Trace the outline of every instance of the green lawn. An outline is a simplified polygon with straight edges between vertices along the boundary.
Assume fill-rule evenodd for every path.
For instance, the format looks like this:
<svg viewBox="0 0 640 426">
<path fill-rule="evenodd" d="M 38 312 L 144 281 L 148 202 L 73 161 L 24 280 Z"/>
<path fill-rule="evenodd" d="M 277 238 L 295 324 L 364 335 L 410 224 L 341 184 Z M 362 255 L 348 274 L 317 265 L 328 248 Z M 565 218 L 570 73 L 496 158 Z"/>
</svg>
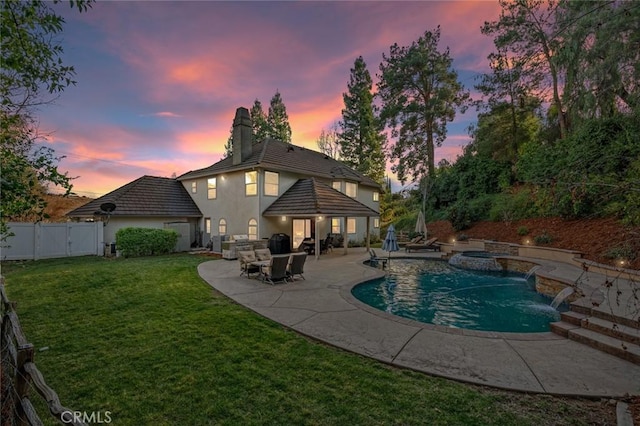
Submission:
<svg viewBox="0 0 640 426">
<path fill-rule="evenodd" d="M 611 407 L 603 408 L 600 402 L 502 392 L 449 381 L 391 367 L 307 339 L 236 304 L 211 289 L 197 274 L 196 265 L 210 259 L 187 254 L 133 259 L 109 259 L 93 257 L 2 264 L 9 298 L 18 302 L 18 313 L 28 339 L 36 346 L 36 363 L 66 406 L 79 411 L 110 411 L 113 425 L 201 425 L 210 424 L 337 425 L 416 424 L 443 425 L 530 425 L 591 424 L 610 420 Z"/>
</svg>

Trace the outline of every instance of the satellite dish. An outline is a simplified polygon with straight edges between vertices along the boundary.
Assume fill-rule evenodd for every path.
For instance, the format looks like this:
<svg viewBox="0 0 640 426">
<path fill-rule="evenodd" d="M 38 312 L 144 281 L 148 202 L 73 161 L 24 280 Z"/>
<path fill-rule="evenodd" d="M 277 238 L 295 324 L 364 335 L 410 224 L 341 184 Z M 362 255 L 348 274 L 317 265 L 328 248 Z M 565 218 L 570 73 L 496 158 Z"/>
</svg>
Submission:
<svg viewBox="0 0 640 426">
<path fill-rule="evenodd" d="M 108 202 L 106 202 L 102 204 L 101 203 L 100 208 L 101 210 L 107 213 L 111 213 L 112 212 L 116 209 L 116 205 L 114 203 Z"/>
</svg>

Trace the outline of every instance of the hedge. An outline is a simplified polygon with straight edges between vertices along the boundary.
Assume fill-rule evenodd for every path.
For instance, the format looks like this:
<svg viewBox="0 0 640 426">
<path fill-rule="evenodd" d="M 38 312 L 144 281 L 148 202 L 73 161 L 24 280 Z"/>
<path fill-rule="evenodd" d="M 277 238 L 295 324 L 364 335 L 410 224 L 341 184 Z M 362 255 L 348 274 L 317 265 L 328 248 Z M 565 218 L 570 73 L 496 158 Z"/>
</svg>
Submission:
<svg viewBox="0 0 640 426">
<path fill-rule="evenodd" d="M 178 233 L 171 229 L 162 229 L 142 228 L 128 227 L 117 230 L 116 237 L 116 245 L 124 257 L 135 257 L 164 254 L 174 252 L 178 238 Z"/>
</svg>

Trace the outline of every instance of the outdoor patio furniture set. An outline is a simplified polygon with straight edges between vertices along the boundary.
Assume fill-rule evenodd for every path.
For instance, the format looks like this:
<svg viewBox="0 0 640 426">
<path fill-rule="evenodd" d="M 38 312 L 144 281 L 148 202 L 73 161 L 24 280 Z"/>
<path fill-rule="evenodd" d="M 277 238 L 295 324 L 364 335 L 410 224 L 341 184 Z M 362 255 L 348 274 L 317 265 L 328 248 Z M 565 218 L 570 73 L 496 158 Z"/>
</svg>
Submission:
<svg viewBox="0 0 640 426">
<path fill-rule="evenodd" d="M 241 275 L 246 274 L 249 279 L 252 273 L 256 274 L 263 282 L 267 282 L 271 284 L 278 282 L 294 281 L 295 277 L 299 276 L 304 280 L 304 264 L 307 257 L 307 253 L 295 253 L 288 255 L 272 255 L 269 249 L 257 249 L 253 251 L 238 251 L 237 253 L 241 269 Z"/>
</svg>

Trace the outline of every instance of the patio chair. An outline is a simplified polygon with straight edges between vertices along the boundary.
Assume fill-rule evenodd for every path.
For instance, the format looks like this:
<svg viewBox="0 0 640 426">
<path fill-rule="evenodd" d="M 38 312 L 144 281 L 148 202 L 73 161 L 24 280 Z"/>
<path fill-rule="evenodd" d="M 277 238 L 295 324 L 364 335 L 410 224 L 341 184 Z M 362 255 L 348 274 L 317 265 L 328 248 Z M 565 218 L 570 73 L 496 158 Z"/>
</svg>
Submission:
<svg viewBox="0 0 640 426">
<path fill-rule="evenodd" d="M 261 268 L 262 276 L 262 280 L 274 284 L 279 281 L 286 281 L 289 276 L 287 271 L 287 267 L 289 263 L 289 256 L 273 256 L 271 259 L 270 264 Z"/>
<path fill-rule="evenodd" d="M 304 272 L 304 264 L 307 257 L 306 253 L 290 255 L 290 261 L 288 267 L 288 274 L 293 282 L 295 276 L 298 275 L 303 279 L 306 280 L 303 274 Z"/>
<path fill-rule="evenodd" d="M 405 251 L 409 252 L 413 250 L 427 250 L 440 251 L 440 245 L 436 244 L 437 238 L 432 238 L 423 242 L 417 243 L 410 243 L 405 246 Z"/>
<path fill-rule="evenodd" d="M 265 248 L 263 249 L 255 249 L 255 256 L 257 261 L 263 261 L 270 260 L 272 256 L 271 252 L 269 248 Z"/>
<path fill-rule="evenodd" d="M 321 243 L 320 253 L 322 254 L 325 253 L 332 252 L 333 244 L 332 245 L 333 239 L 334 238 L 330 235 L 332 234 L 327 234 L 327 237 Z"/>
<path fill-rule="evenodd" d="M 376 253 L 373 249 L 370 249 L 370 257 L 369 264 L 374 267 L 378 267 L 381 263 L 383 269 L 385 269 L 388 259 L 384 258 L 379 258 Z"/>
<path fill-rule="evenodd" d="M 259 272 L 259 267 L 250 263 L 256 261 L 255 251 L 237 251 L 236 254 L 237 254 L 241 269 L 241 275 L 246 274 L 248 278 L 250 278 L 250 274 Z"/>
</svg>

